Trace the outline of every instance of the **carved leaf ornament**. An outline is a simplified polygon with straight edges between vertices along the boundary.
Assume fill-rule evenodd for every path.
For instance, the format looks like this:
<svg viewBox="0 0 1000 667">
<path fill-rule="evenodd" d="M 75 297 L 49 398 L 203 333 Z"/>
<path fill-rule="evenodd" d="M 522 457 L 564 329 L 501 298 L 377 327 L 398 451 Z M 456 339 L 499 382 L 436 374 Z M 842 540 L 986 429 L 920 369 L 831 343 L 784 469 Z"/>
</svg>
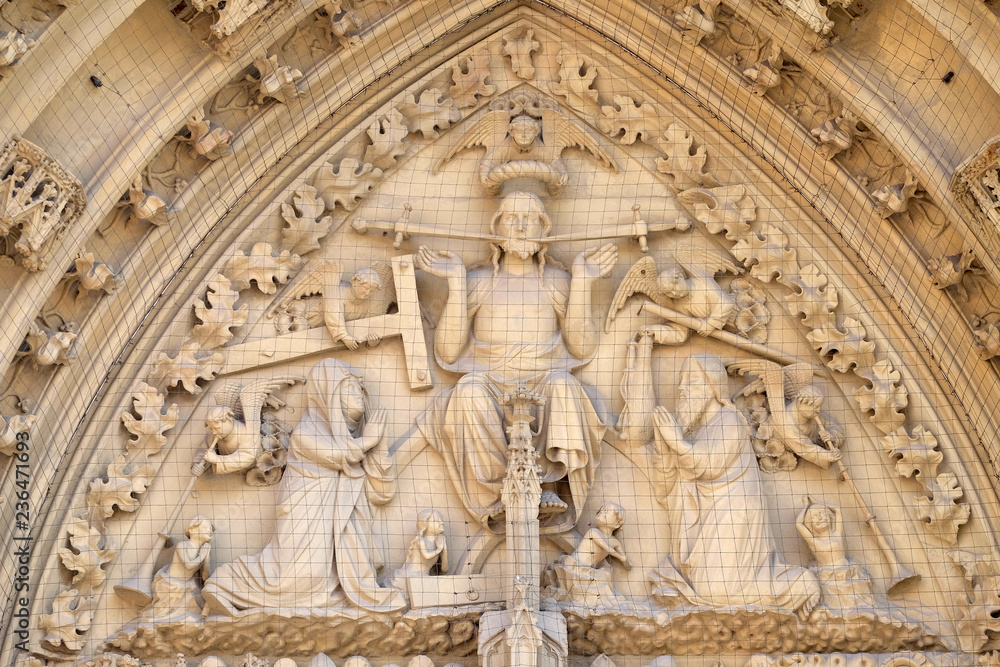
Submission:
<svg viewBox="0 0 1000 667">
<path fill-rule="evenodd" d="M 194 305 L 195 316 L 201 321 L 191 329 L 194 340 L 203 348 L 216 348 L 228 342 L 233 338 L 232 328 L 241 326 L 246 323 L 248 315 L 248 307 L 245 303 L 238 308 L 234 307 L 240 296 L 238 292 L 232 289 L 230 280 L 220 273 L 207 284 L 207 303 L 199 298 Z"/>
<path fill-rule="evenodd" d="M 301 268 L 303 262 L 302 258 L 285 250 L 276 253 L 269 243 L 261 242 L 253 245 L 251 249 L 244 254 L 238 254 L 226 264 L 224 274 L 242 290 L 255 285 L 264 294 L 276 294 L 278 284 L 285 284 L 293 273 Z"/>
<path fill-rule="evenodd" d="M 641 137 L 645 142 L 650 143 L 658 133 L 659 119 L 660 113 L 654 105 L 647 103 L 636 103 L 631 97 L 615 95 L 614 100 L 615 106 L 601 106 L 603 116 L 598 119 L 600 130 L 613 137 L 619 137 L 620 144 L 631 145 Z"/>
</svg>

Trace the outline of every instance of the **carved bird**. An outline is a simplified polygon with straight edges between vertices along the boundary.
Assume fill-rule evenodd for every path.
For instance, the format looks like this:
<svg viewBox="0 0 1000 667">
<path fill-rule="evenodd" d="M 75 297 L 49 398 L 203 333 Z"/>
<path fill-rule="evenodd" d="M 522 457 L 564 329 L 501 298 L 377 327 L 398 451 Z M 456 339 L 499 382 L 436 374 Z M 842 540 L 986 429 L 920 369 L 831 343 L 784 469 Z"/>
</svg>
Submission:
<svg viewBox="0 0 1000 667">
<path fill-rule="evenodd" d="M 672 252 L 675 260 L 690 277 L 686 279 L 675 268 L 659 273 L 652 257 L 643 257 L 629 269 L 619 286 L 613 299 L 605 324 L 605 331 L 609 331 L 617 315 L 628 299 L 637 293 L 641 293 L 658 305 L 673 308 L 693 317 L 707 318 L 717 311 L 726 310 L 726 318 L 735 305 L 732 297 L 715 280 L 715 274 L 727 272 L 739 275 L 741 270 L 737 265 L 718 253 L 697 243 L 686 241 L 678 244 Z"/>
<path fill-rule="evenodd" d="M 617 166 L 611 156 L 601 148 L 598 139 L 583 127 L 564 115 L 555 103 L 543 104 L 526 96 L 524 100 L 517 98 L 508 101 L 498 100 L 498 104 L 459 136 L 434 170 L 439 170 L 443 164 L 460 152 L 472 147 L 486 147 L 486 152 L 480 162 L 480 180 L 491 194 L 498 194 L 503 181 L 519 176 L 535 177 L 546 182 L 550 191 L 556 191 L 566 184 L 567 174 L 560 157 L 566 148 L 574 147 L 591 153 L 604 167 L 617 173 Z"/>
</svg>

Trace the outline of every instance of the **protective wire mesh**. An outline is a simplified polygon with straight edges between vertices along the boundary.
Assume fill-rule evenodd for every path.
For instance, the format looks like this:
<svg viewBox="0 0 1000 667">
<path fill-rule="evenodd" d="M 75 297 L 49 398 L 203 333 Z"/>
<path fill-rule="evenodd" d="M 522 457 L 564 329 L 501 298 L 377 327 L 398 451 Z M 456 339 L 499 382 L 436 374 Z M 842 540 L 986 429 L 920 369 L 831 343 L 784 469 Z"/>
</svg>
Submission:
<svg viewBox="0 0 1000 667">
<path fill-rule="evenodd" d="M 3 398 L 7 544 L 4 660 L 84 661 L 108 652 L 159 664 L 217 656 L 231 664 L 360 656 L 380 666 L 426 653 L 436 665 L 518 650 L 503 609 L 541 611 L 541 651 L 587 665 L 602 652 L 624 667 L 671 655 L 680 664 L 744 665 L 751 654 L 991 651 L 997 581 L 994 522 L 998 327 L 996 275 L 998 204 L 996 3 L 860 2 L 379 2 L 375 0 L 94 3 L 10 0 L 0 12 L 0 125 L 9 143 L 0 174 L 6 365 Z M 58 209 L 61 168 L 79 180 L 87 207 Z M 25 153 L 15 135 L 39 147 L 47 159 Z"/>
</svg>

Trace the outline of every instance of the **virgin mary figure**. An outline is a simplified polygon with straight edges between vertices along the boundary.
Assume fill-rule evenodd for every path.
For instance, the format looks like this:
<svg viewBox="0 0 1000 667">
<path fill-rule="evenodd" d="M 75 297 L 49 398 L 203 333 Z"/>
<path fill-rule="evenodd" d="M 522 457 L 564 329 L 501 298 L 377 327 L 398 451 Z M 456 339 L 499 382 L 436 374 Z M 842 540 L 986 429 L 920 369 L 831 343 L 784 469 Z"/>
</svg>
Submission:
<svg viewBox="0 0 1000 667">
<path fill-rule="evenodd" d="M 379 585 L 375 576 L 382 563 L 372 532 L 372 504 L 383 504 L 391 500 L 390 458 L 381 445 L 388 417 L 384 409 L 372 410 L 359 373 L 344 362 L 328 358 L 314 367 L 308 376 L 308 406 L 291 436 L 286 470 L 278 488 L 276 528 L 269 542 L 257 556 L 243 556 L 216 569 L 203 588 L 206 615 L 215 611 L 230 615 L 249 609 L 278 609 L 282 615 L 310 615 L 333 609 L 345 611 L 352 606 L 368 612 L 395 612 L 408 606 L 402 593 Z"/>
</svg>

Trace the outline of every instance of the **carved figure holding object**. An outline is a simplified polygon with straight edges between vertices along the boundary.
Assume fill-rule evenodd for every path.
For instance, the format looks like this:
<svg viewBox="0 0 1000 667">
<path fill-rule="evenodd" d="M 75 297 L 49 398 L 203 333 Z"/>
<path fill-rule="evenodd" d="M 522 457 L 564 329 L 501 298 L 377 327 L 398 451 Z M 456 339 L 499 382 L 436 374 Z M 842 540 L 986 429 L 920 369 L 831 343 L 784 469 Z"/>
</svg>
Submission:
<svg viewBox="0 0 1000 667">
<path fill-rule="evenodd" d="M 618 313 L 632 295 L 640 293 L 652 300 L 656 306 L 669 307 L 683 314 L 697 319 L 697 332 L 705 336 L 724 327 L 736 306 L 734 298 L 715 281 L 715 274 L 723 272 L 739 274 L 740 270 L 736 264 L 695 242 L 683 241 L 673 249 L 673 257 L 683 269 L 671 268 L 659 273 L 652 257 L 643 257 L 628 271 L 617 289 L 605 323 L 605 331 L 609 331 Z M 642 326 L 638 336 L 651 336 L 656 343 L 678 345 L 686 341 L 689 334 L 689 327 L 669 322 L 668 324 Z M 656 308 L 650 308 L 651 312 L 657 313 Z"/>
<path fill-rule="evenodd" d="M 821 414 L 824 397 L 821 391 L 811 383 L 816 367 L 807 363 L 792 364 L 784 367 L 772 361 L 760 359 L 751 359 L 730 364 L 729 371 L 755 375 L 759 378 L 748 385 L 742 392 L 744 396 L 757 393 L 766 394 L 770 413 L 757 428 L 757 439 L 764 443 L 759 449 L 761 467 L 770 472 L 777 470 L 791 470 L 797 466 L 797 457 L 826 469 L 843 457 L 840 448 L 844 441 L 843 434 L 834 428 L 827 426 Z"/>
<path fill-rule="evenodd" d="M 354 607 L 374 612 L 395 612 L 408 606 L 401 592 L 378 585 L 376 573 L 384 565 L 373 534 L 372 507 L 392 500 L 392 460 L 384 446 L 388 412 L 372 407 L 360 375 L 353 367 L 334 359 L 325 359 L 311 370 L 307 382 L 307 406 L 291 435 L 286 469 L 276 492 L 277 511 L 274 532 L 260 554 L 243 556 L 216 569 L 203 589 L 207 613 L 216 611 L 232 616 L 243 610 L 261 608 L 309 608 L 319 610 Z"/>
<path fill-rule="evenodd" d="M 261 380 L 243 385 L 236 383 L 228 383 L 215 394 L 217 406 L 210 410 L 205 423 L 212 437 L 207 449 L 196 463 L 203 462 L 212 466 L 214 473 L 221 474 L 248 471 L 254 468 L 260 457 L 266 453 L 262 440 L 262 409 L 266 406 L 277 410 L 285 404 L 272 394 L 278 389 L 305 380 L 300 377 L 286 377 L 277 379 Z"/>
<path fill-rule="evenodd" d="M 751 448 L 748 423 L 728 399 L 727 369 L 715 355 L 699 354 L 688 357 L 681 366 L 680 393 L 676 408 L 677 418 L 661 406 L 655 410 L 656 449 L 672 453 L 676 479 L 669 500 L 679 520 L 671 529 L 669 553 L 650 576 L 654 599 L 667 606 L 682 602 L 713 607 L 778 607 L 806 618 L 822 595 L 815 576 L 806 569 L 783 564 L 773 550 L 773 543 L 759 470 Z M 717 547 L 722 543 L 729 547 L 724 553 Z"/>
<path fill-rule="evenodd" d="M 439 566 L 439 574 L 447 574 L 449 568 L 446 539 L 444 535 L 444 520 L 440 512 L 431 508 L 420 511 L 417 517 L 417 526 L 420 533 L 410 543 L 405 564 L 400 568 L 396 570 L 391 579 L 387 582 L 388 586 L 399 587 L 403 585 L 402 579 L 407 577 L 422 576 L 429 576 L 435 566 Z"/>
<path fill-rule="evenodd" d="M 188 523 L 185 532 L 187 539 L 177 543 L 170 563 L 162 568 L 153 578 L 152 587 L 153 598 L 149 607 L 142 612 L 142 620 L 161 622 L 200 621 L 202 616 L 201 583 L 208 579 L 210 571 L 211 540 L 214 534 L 214 526 L 210 520 L 202 516 L 197 516 Z M 162 539 L 169 540 L 166 535 L 161 534 Z"/>
<path fill-rule="evenodd" d="M 437 165 L 436 170 L 461 151 L 475 147 L 484 147 L 487 151 L 480 161 L 479 172 L 481 182 L 490 195 L 499 195 L 504 182 L 514 178 L 533 177 L 544 182 L 550 194 L 559 193 L 568 182 L 568 172 L 561 158 L 563 151 L 571 147 L 586 151 L 596 158 L 603 167 L 617 173 L 617 167 L 613 159 L 600 145 L 600 141 L 581 124 L 575 122 L 563 112 L 555 101 L 537 94 L 521 93 L 496 99 L 490 105 L 490 110 L 458 137 L 450 149 Z"/>
<path fill-rule="evenodd" d="M 573 554 L 562 556 L 546 568 L 543 575 L 550 588 L 549 592 L 559 601 L 571 601 L 586 605 L 596 606 L 602 599 L 606 601 L 618 597 L 611 584 L 612 562 L 616 561 L 626 570 L 631 570 L 631 564 L 617 535 L 624 524 L 625 512 L 621 506 L 612 502 L 606 502 L 599 509 L 595 521 L 596 525 L 587 530 Z"/>
<path fill-rule="evenodd" d="M 267 318 L 277 318 L 276 326 L 280 329 L 296 330 L 301 324 L 296 318 L 298 301 L 308 296 L 321 295 L 323 321 L 333 340 L 343 342 L 348 349 L 357 349 L 361 341 L 355 339 L 348 330 L 346 322 L 385 314 L 396 301 L 396 295 L 392 267 L 388 262 L 378 262 L 371 267 L 361 268 L 353 273 L 349 282 L 342 282 L 344 272 L 342 262 L 326 257 L 318 257 L 311 260 L 304 270 L 285 288 L 279 301 L 267 311 Z M 381 339 L 372 333 L 367 340 L 369 346 L 377 345 Z"/>
<path fill-rule="evenodd" d="M 543 503 L 553 500 L 557 481 L 566 480 L 561 505 L 572 506 L 571 511 L 555 513 L 557 524 L 568 530 L 575 524 L 594 479 L 608 418 L 603 407 L 570 372 L 586 363 L 596 353 L 600 331 L 592 315 L 592 289 L 599 279 L 609 275 L 617 260 L 617 248 L 610 244 L 578 254 L 569 273 L 547 257 L 545 239 L 552 225 L 541 201 L 532 194 L 517 191 L 505 197 L 491 222 L 491 231 L 502 240 L 491 245 L 493 253 L 485 266 L 468 272 L 456 253 L 420 248 L 416 256 L 416 268 L 448 281 L 448 297 L 435 331 L 434 350 L 442 368 L 464 374 L 455 387 L 439 394 L 431 408 L 416 418 L 420 436 L 444 457 L 451 477 L 467 510 L 489 529 L 498 529 L 495 519 L 502 511 L 500 494 L 507 463 L 507 440 L 502 399 L 523 384 L 530 393 L 546 397 L 544 412 L 536 420 L 542 470 Z M 477 460 L 475 467 L 462 462 Z"/>
</svg>

